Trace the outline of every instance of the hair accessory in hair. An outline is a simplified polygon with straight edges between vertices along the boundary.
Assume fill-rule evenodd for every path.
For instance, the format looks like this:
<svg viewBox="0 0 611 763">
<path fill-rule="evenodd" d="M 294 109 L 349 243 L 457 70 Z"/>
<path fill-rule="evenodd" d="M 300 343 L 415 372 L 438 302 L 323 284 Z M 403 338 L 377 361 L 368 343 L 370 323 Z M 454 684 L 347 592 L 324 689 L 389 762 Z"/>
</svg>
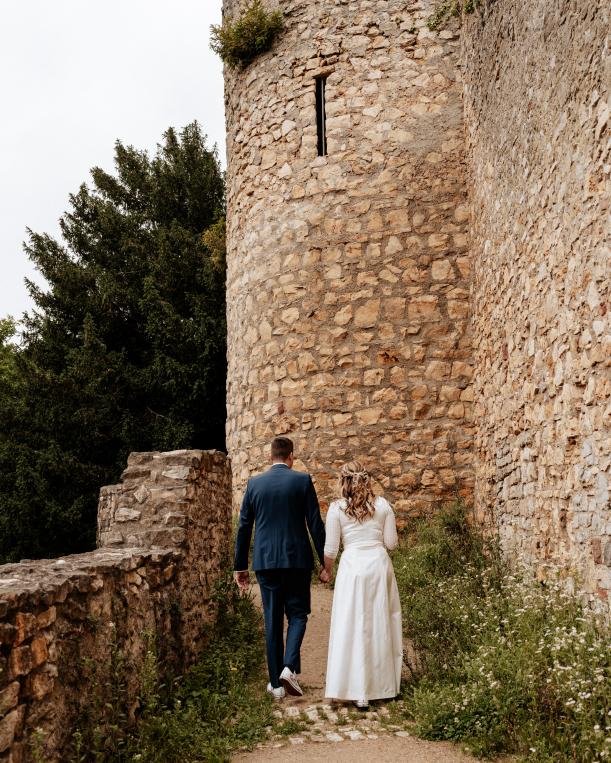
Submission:
<svg viewBox="0 0 611 763">
<path fill-rule="evenodd" d="M 371 487 L 370 475 L 359 461 L 353 461 L 343 465 L 340 470 L 340 489 L 342 497 L 346 500 L 345 514 L 353 518 L 361 523 L 375 514 L 374 497 Z"/>
</svg>

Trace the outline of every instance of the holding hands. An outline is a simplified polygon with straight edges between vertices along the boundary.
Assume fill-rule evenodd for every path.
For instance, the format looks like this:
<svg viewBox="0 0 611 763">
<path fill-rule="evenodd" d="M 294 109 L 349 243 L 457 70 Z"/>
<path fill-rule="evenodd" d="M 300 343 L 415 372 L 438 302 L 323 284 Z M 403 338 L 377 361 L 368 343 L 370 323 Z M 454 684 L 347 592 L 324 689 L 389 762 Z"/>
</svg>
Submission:
<svg viewBox="0 0 611 763">
<path fill-rule="evenodd" d="M 250 579 L 249 570 L 243 571 L 234 571 L 234 579 L 240 590 L 245 591 L 249 589 Z"/>
<path fill-rule="evenodd" d="M 325 555 L 324 558 L 324 566 L 320 568 L 319 575 L 319 579 L 321 583 L 327 584 L 331 582 L 333 578 L 333 573 L 334 559 L 331 558 Z"/>
</svg>

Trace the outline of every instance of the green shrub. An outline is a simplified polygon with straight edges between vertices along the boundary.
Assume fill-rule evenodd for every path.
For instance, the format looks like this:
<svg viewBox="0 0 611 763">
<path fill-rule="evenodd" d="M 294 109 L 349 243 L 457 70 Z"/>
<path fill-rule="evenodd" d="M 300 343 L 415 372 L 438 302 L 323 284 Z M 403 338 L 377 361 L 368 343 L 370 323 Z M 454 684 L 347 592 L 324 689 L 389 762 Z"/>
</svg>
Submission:
<svg viewBox="0 0 611 763">
<path fill-rule="evenodd" d="M 608 761 L 611 739 L 611 687 L 608 626 L 584 608 L 579 599 L 555 583 L 536 584 L 526 575 L 512 574 L 502 566 L 496 548 L 460 520 L 461 506 L 418 527 L 394 558 L 404 611 L 405 628 L 422 657 L 423 674 L 405 688 L 407 714 L 416 721 L 417 732 L 425 738 L 465 741 L 473 753 L 485 757 L 504 752 L 514 753 L 531 762 Z"/>
<path fill-rule="evenodd" d="M 495 585 L 499 575 L 499 552 L 468 522 L 466 506 L 457 502 L 431 518 L 416 520 L 407 535 L 407 540 L 395 554 L 394 561 L 407 634 L 413 643 L 425 672 L 442 670 L 451 673 L 454 665 L 445 659 L 448 654 L 459 653 L 470 648 L 472 637 L 470 622 L 485 586 Z M 462 589 L 458 594 L 453 584 L 460 576 Z"/>
<path fill-rule="evenodd" d="M 211 30 L 211 49 L 220 56 L 224 63 L 233 68 L 244 68 L 249 64 L 259 55 L 269 50 L 282 29 L 283 25 L 283 16 L 281 11 L 267 12 L 259 0 L 251 0 L 237 17 L 231 17 L 223 21 L 222 25 L 212 25 Z"/>
</svg>

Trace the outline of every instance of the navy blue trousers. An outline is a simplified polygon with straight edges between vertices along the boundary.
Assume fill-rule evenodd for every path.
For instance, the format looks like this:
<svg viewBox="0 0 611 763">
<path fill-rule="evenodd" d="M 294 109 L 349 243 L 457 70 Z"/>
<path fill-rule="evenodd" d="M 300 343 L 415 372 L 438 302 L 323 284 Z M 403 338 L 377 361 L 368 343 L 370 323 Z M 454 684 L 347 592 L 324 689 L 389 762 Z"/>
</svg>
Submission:
<svg viewBox="0 0 611 763">
<path fill-rule="evenodd" d="M 275 688 L 281 686 L 279 676 L 285 665 L 296 673 L 301 673 L 300 650 L 306 628 L 307 618 L 311 611 L 310 592 L 311 569 L 272 569 L 255 571 L 261 593 L 265 625 L 267 659 L 270 683 Z M 284 644 L 284 620 L 285 614 L 288 621 L 286 648 Z"/>
</svg>

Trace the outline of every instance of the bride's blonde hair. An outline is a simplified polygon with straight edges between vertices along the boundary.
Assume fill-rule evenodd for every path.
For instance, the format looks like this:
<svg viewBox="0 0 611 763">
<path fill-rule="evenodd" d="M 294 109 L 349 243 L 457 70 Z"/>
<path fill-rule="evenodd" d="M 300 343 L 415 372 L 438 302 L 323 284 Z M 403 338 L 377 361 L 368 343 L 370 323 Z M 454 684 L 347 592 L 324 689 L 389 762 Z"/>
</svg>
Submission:
<svg viewBox="0 0 611 763">
<path fill-rule="evenodd" d="M 369 474 L 357 460 L 343 465 L 340 470 L 340 489 L 342 497 L 346 499 L 347 505 L 344 513 L 358 522 L 362 522 L 372 517 L 375 513 L 374 496 L 371 485 L 371 479 Z"/>
</svg>

